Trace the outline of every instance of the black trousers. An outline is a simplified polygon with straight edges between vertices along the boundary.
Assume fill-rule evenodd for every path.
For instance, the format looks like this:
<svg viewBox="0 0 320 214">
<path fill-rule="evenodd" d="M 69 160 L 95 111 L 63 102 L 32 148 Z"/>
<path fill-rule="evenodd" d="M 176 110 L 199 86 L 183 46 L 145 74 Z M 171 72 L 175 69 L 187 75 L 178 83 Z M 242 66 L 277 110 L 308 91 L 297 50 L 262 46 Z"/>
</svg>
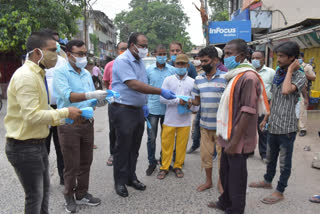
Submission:
<svg viewBox="0 0 320 214">
<path fill-rule="evenodd" d="M 57 163 L 58 173 L 61 180 L 63 180 L 64 179 L 63 174 L 64 166 L 64 162 L 63 157 L 60 146 L 58 134 L 58 130 L 56 126 L 52 126 L 51 125 L 50 130 L 48 137 L 46 139 L 46 145 L 48 154 L 48 156 L 50 152 L 51 138 L 52 136 L 55 148 L 57 159 Z M 52 108 L 56 109 L 58 107 L 55 105 L 51 105 Z"/>
<path fill-rule="evenodd" d="M 258 142 L 259 149 L 259 153 L 261 158 L 264 159 L 266 158 L 267 145 L 268 137 L 268 132 L 267 130 L 263 131 L 261 131 L 259 126 L 262 121 L 263 121 L 264 117 L 264 115 L 262 115 L 262 116 L 258 118 L 258 127 L 259 143 Z"/>
<path fill-rule="evenodd" d="M 219 198 L 219 205 L 226 210 L 225 213 L 228 214 L 243 214 L 245 209 L 246 199 L 247 177 L 247 162 L 248 154 L 243 154 L 227 155 L 223 148 L 220 163 L 220 175 L 221 181 L 224 191 Z"/>
<path fill-rule="evenodd" d="M 114 178 L 115 184 L 126 184 L 130 181 L 137 180 L 136 172 L 136 168 L 137 160 L 139 155 L 139 151 L 144 130 L 144 126 L 145 122 L 142 108 L 135 108 L 127 106 L 127 107 L 112 104 L 110 107 L 110 121 L 113 125 L 115 130 L 116 140 L 116 146 L 114 150 Z"/>
<path fill-rule="evenodd" d="M 113 155 L 114 153 L 115 146 L 116 144 L 116 140 L 115 129 L 113 124 L 110 119 L 112 117 L 111 114 L 111 106 L 113 105 L 108 105 L 108 110 L 109 126 L 109 144 L 110 154 Z"/>
</svg>

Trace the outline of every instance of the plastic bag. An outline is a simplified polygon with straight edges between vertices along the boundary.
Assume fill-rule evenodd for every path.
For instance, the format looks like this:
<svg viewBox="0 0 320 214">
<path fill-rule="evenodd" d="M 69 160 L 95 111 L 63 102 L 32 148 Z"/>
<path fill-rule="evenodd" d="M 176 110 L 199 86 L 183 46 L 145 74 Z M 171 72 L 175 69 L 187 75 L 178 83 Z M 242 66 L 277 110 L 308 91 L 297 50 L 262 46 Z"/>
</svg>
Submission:
<svg viewBox="0 0 320 214">
<path fill-rule="evenodd" d="M 91 107 L 86 107 L 79 110 L 83 111 L 82 112 L 81 116 L 87 119 L 89 119 L 93 118 L 94 114 L 93 112 L 93 108 Z M 66 121 L 66 123 L 73 124 L 74 122 L 74 120 L 67 118 Z"/>
<path fill-rule="evenodd" d="M 183 105 L 179 104 L 178 105 L 178 113 L 182 115 L 185 114 L 186 114 L 193 112 L 189 109 L 188 108 L 188 104 Z M 176 97 L 181 99 L 187 102 L 189 102 L 187 101 L 191 98 L 190 96 L 176 95 Z"/>
</svg>

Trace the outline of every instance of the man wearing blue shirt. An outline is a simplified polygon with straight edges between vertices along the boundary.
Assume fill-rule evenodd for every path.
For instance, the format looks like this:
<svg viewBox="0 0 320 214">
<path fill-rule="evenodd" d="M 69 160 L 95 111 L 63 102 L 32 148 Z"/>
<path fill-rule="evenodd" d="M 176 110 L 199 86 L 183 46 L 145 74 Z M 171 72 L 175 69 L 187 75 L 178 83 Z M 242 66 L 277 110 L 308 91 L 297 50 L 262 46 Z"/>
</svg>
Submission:
<svg viewBox="0 0 320 214">
<path fill-rule="evenodd" d="M 65 208 L 67 212 L 76 212 L 77 208 L 75 198 L 78 204 L 84 204 L 92 206 L 96 206 L 101 203 L 100 199 L 94 197 L 88 193 L 90 168 L 93 156 L 94 131 L 93 120 L 86 120 L 82 119 L 76 121 L 72 124 L 66 124 L 58 127 L 58 131 L 61 148 L 64 159 L 64 179 L 65 183 L 64 196 L 66 201 Z M 95 91 L 95 88 L 90 73 L 83 68 L 87 65 L 87 50 L 83 41 L 79 40 L 71 40 L 66 46 L 66 50 L 68 58 L 68 63 L 55 71 L 53 80 L 54 94 L 56 98 L 58 109 L 65 107 L 74 106 L 80 109 L 86 107 L 92 106 L 90 99 L 98 99 L 97 106 L 102 106 L 106 104 L 106 100 L 107 92 L 99 90 Z"/>
<path fill-rule="evenodd" d="M 148 153 L 149 166 L 146 172 L 147 176 L 151 175 L 156 167 L 157 161 L 155 157 L 156 145 L 156 141 L 159 119 L 162 131 L 162 125 L 164 121 L 164 116 L 166 109 L 165 104 L 160 103 L 160 95 L 148 95 L 148 104 L 149 114 L 148 119 L 152 127 L 147 129 L 148 137 L 147 145 Z M 158 45 L 155 50 L 154 54 L 156 57 L 156 63 L 150 65 L 147 69 L 148 84 L 154 87 L 160 88 L 162 85 L 165 78 L 170 75 L 174 74 L 173 67 L 166 63 L 167 59 L 167 49 L 162 45 Z"/>
<path fill-rule="evenodd" d="M 167 63 L 173 66 L 175 66 L 175 60 L 177 56 L 178 55 L 183 53 L 182 48 L 182 44 L 179 42 L 171 42 L 169 46 L 169 51 L 171 60 Z M 188 76 L 194 79 L 196 78 L 197 74 L 196 68 L 195 68 L 193 64 L 189 61 L 188 74 Z"/>
<path fill-rule="evenodd" d="M 111 115 L 109 119 L 113 125 L 114 123 L 117 144 L 114 153 L 114 171 L 115 189 L 117 194 L 123 197 L 127 197 L 128 193 L 126 185 L 131 186 L 136 189 L 142 191 L 146 189 L 145 185 L 139 181 L 135 173 L 136 169 L 137 159 L 139 155 L 139 151 L 144 130 L 144 118 L 148 116 L 147 99 L 147 94 L 157 94 L 162 96 L 167 99 L 175 99 L 175 94 L 168 90 L 154 87 L 147 84 L 148 82 L 146 71 L 143 63 L 141 59 L 145 57 L 148 53 L 148 41 L 145 35 L 138 33 L 132 33 L 129 38 L 128 43 L 128 49 L 115 60 L 113 67 L 113 77 L 112 88 L 120 94 L 120 100 L 112 104 L 110 109 Z"/>
</svg>

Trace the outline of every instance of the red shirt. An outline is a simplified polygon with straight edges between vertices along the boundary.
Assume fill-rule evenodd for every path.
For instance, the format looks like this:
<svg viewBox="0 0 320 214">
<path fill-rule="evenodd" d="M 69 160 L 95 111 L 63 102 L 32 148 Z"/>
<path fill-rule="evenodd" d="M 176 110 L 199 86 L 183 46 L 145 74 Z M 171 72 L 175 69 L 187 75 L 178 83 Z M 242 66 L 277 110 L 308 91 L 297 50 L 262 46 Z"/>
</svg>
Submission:
<svg viewBox="0 0 320 214">
<path fill-rule="evenodd" d="M 258 137 L 257 132 L 258 124 L 258 103 L 259 97 L 262 91 L 260 82 L 256 74 L 252 72 L 246 72 L 238 81 L 236 85 L 235 85 L 233 101 L 232 129 L 231 138 L 232 138 L 235 128 L 236 130 L 240 119 L 241 113 L 245 112 L 254 116 L 250 118 L 248 127 L 240 140 L 236 146 L 236 154 L 245 154 L 250 153 L 254 151 L 257 143 Z M 227 147 L 228 142 L 219 137 L 217 141 L 222 147 Z"/>
<path fill-rule="evenodd" d="M 111 91 L 112 77 L 112 68 L 115 60 L 114 60 L 110 61 L 110 62 L 106 64 L 105 69 L 104 67 L 103 81 L 105 81 L 109 82 L 109 88 Z"/>
</svg>

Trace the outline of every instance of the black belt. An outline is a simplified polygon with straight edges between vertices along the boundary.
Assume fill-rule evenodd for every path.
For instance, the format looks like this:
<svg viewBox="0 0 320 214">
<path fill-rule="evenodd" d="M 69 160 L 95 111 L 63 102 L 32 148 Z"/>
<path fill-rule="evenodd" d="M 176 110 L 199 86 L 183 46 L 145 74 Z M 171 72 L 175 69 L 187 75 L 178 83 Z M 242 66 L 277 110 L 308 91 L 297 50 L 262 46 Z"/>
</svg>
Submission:
<svg viewBox="0 0 320 214">
<path fill-rule="evenodd" d="M 120 107 L 130 108 L 135 109 L 141 109 L 142 107 L 135 106 L 122 104 L 114 102 L 113 104 L 112 102 L 112 105 Z"/>
<path fill-rule="evenodd" d="M 12 138 L 7 138 L 7 142 L 9 143 L 20 144 L 39 144 L 44 143 L 46 142 L 46 138 L 38 139 L 31 139 L 23 140 L 19 140 Z"/>
</svg>

